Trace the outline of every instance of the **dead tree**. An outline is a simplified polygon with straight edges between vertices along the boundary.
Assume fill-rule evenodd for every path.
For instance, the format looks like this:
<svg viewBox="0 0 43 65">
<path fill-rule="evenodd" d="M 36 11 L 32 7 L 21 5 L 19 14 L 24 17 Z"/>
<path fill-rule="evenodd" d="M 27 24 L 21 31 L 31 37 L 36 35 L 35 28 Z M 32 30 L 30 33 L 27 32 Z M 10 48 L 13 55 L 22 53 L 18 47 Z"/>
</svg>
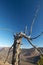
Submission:
<svg viewBox="0 0 43 65">
<path fill-rule="evenodd" d="M 14 37 L 15 41 L 14 39 L 13 51 L 12 61 L 12 65 L 20 65 L 20 57 L 19 59 L 20 55 L 20 45 L 22 44 L 20 44 L 22 36 L 20 35 L 22 34 L 18 34 L 14 35 Z"/>
<path fill-rule="evenodd" d="M 33 25 L 35 20 L 37 16 L 37 14 L 39 10 L 39 7 L 36 11 L 35 17 L 34 18 L 32 22 L 32 24 L 30 28 L 29 37 L 26 33 L 27 29 L 27 26 L 26 28 L 23 34 L 23 32 L 18 33 L 15 35 L 14 36 L 14 42 L 12 46 L 9 50 L 8 55 L 4 63 L 5 63 L 9 55 L 11 49 L 13 46 L 13 50 L 12 61 L 12 65 L 20 65 L 20 50 L 21 40 L 23 37 L 26 38 L 29 43 L 36 49 L 38 50 L 36 51 L 38 51 L 42 54 L 41 50 L 36 47 L 36 46 L 32 44 L 32 40 L 36 39 L 37 38 L 43 34 L 43 32 L 37 36 L 32 38 L 31 36 L 32 30 Z"/>
<path fill-rule="evenodd" d="M 34 45 L 33 45 L 31 41 L 32 41 L 32 40 L 37 38 L 43 34 L 43 32 L 37 36 L 33 38 L 32 38 L 29 36 L 28 36 L 24 33 L 21 32 L 15 35 L 14 36 L 14 40 L 15 38 L 14 43 L 12 46 L 13 48 L 13 52 L 12 61 L 12 65 L 20 65 L 20 47 L 21 43 L 20 43 L 22 38 L 24 38 L 22 37 L 26 38 L 29 43 L 36 49 L 37 49 L 38 53 L 39 51 L 42 56 L 42 53 L 40 49 L 39 49 Z M 7 60 L 8 56 L 7 56 L 6 60 Z M 10 49 L 11 49 L 11 48 L 10 47 Z M 6 62 L 7 61 L 5 61 L 5 62 Z"/>
<path fill-rule="evenodd" d="M 32 38 L 29 36 L 28 36 L 24 33 L 20 32 L 19 34 L 14 35 L 14 40 L 15 38 L 14 43 L 12 46 L 13 46 L 13 52 L 12 61 L 12 65 L 20 65 L 20 47 L 21 43 L 20 43 L 22 38 L 24 38 L 22 37 L 26 38 L 29 43 L 36 49 L 37 49 L 38 53 L 39 51 L 42 56 L 42 53 L 40 49 L 39 49 L 34 45 L 33 45 L 31 41 L 32 41 L 32 40 L 37 38 L 43 34 L 43 32 L 34 38 Z M 11 49 L 11 48 L 10 47 L 10 49 Z M 6 58 L 6 60 L 7 60 L 7 59 Z M 6 61 L 5 60 L 5 62 L 6 62 Z"/>
</svg>

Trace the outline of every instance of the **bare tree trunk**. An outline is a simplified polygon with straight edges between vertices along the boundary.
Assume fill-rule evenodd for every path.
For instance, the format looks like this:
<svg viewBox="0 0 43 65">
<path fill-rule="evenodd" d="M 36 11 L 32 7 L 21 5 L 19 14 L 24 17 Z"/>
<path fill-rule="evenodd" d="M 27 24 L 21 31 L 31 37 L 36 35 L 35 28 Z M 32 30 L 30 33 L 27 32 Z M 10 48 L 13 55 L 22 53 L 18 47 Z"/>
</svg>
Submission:
<svg viewBox="0 0 43 65">
<path fill-rule="evenodd" d="M 42 54 L 41 50 L 37 48 L 37 47 L 33 45 L 31 41 L 31 37 L 26 35 L 27 34 L 25 34 L 21 32 L 22 33 L 20 33 L 16 35 L 15 34 L 15 38 L 13 48 L 13 52 L 12 61 L 12 65 L 20 65 L 20 45 L 22 44 L 20 44 L 22 37 L 26 38 L 31 45 L 36 49 L 37 49 L 38 53 L 39 51 L 41 55 Z"/>
<path fill-rule="evenodd" d="M 20 45 L 21 39 L 18 39 L 14 41 L 13 51 L 12 60 L 12 65 L 20 65 L 20 47 L 21 43 Z"/>
</svg>

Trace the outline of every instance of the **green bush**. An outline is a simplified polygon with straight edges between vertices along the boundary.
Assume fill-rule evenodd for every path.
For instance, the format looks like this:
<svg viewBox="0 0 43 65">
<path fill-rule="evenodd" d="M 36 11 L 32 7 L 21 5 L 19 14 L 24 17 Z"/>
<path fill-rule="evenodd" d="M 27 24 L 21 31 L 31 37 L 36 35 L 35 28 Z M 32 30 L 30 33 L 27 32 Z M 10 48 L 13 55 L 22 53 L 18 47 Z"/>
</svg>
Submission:
<svg viewBox="0 0 43 65">
<path fill-rule="evenodd" d="M 43 65 L 43 55 L 41 55 L 39 61 L 38 59 L 37 65 Z"/>
</svg>

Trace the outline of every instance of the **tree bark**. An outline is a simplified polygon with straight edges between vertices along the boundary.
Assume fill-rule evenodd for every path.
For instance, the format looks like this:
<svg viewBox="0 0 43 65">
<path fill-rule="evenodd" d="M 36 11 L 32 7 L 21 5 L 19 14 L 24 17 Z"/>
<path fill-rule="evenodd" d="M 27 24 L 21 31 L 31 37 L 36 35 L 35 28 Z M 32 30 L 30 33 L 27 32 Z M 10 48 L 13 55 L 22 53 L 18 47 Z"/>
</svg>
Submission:
<svg viewBox="0 0 43 65">
<path fill-rule="evenodd" d="M 14 40 L 13 52 L 12 59 L 12 65 L 20 65 L 20 47 L 21 43 L 20 45 L 21 39 L 21 38 Z"/>
</svg>

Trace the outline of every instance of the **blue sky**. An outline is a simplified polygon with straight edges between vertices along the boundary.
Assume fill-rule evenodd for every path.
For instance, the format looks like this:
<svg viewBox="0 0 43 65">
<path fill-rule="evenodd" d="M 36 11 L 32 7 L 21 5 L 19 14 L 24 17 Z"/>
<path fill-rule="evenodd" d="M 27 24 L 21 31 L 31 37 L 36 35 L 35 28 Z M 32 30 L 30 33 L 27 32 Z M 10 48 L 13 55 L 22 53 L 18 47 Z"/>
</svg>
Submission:
<svg viewBox="0 0 43 65">
<path fill-rule="evenodd" d="M 15 35 L 16 32 L 20 32 L 20 31 L 24 32 L 24 29 L 27 24 L 28 28 L 28 32 L 29 32 L 32 21 L 33 17 L 34 19 L 35 11 L 36 9 L 38 4 L 40 4 L 40 9 L 38 13 L 38 15 L 34 24 L 32 33 L 32 37 L 33 37 L 39 34 L 43 31 L 43 0 L 0 0 L 0 28 L 7 28 L 12 30 L 12 32 L 13 30 Z M 0 46 L 11 46 L 12 45 L 14 40 L 13 35 L 12 33 L 8 31 L 0 30 Z M 34 45 L 38 46 L 42 46 L 43 48 L 43 35 L 37 39 L 32 41 Z M 22 40 L 23 44 L 22 47 L 25 48 L 30 48 L 31 46 L 28 42 L 28 41 L 24 39 Z"/>
</svg>

